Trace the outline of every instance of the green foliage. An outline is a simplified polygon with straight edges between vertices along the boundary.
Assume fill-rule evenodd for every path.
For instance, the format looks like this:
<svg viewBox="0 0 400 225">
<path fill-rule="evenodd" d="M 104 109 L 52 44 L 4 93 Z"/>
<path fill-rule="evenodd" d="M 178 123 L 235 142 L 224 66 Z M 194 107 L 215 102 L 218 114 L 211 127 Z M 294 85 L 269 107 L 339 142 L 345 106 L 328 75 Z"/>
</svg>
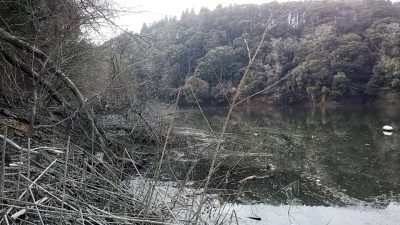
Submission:
<svg viewBox="0 0 400 225">
<path fill-rule="evenodd" d="M 209 87 L 208 83 L 205 81 L 197 77 L 193 76 L 192 76 L 188 78 L 187 78 L 185 82 L 185 89 L 189 89 L 189 88 L 195 92 L 202 93 L 204 93 L 208 91 Z"/>
<path fill-rule="evenodd" d="M 317 93 L 318 90 L 317 87 L 311 86 L 312 87 L 307 87 L 306 90 L 307 94 L 309 95 L 312 102 L 315 102 L 315 100 Z"/>
<path fill-rule="evenodd" d="M 185 84 L 182 89 L 183 93 L 183 99 L 184 97 L 186 103 L 192 104 L 196 104 L 196 98 L 201 104 L 203 99 L 207 95 L 209 88 L 209 86 L 207 82 L 195 76 L 190 76 L 185 80 Z"/>
<path fill-rule="evenodd" d="M 324 102 L 331 99 L 339 102 L 350 99 L 368 99 L 384 95 L 386 90 L 397 91 L 392 86 L 393 79 L 400 77 L 400 4 L 382 0 L 365 0 L 363 1 L 328 1 L 318 2 L 314 1 L 283 3 L 267 3 L 260 6 L 252 5 L 233 5 L 226 7 L 218 6 L 214 11 L 203 7 L 198 15 L 188 10 L 183 13 L 180 20 L 167 18 L 151 25 L 143 27 L 142 34 L 151 34 L 151 39 L 159 51 L 154 54 L 164 56 L 163 76 L 174 89 L 185 84 L 185 78 L 194 74 L 209 84 L 209 90 L 201 95 L 202 101 L 213 103 L 227 103 L 226 98 L 230 98 L 233 92 L 227 91 L 238 85 L 248 60 L 248 50 L 253 56 L 266 25 L 265 20 L 274 11 L 274 18 L 281 18 L 273 24 L 246 81 L 243 94 L 248 95 L 261 90 L 289 73 L 292 77 L 279 84 L 273 91 L 274 100 L 278 103 L 301 103 L 305 101 L 319 101 Z"/>
<path fill-rule="evenodd" d="M 343 37 L 342 40 L 343 44 L 340 44 L 331 54 L 331 64 L 333 69 L 337 71 L 341 71 L 345 72 L 351 81 L 356 82 L 360 82 L 364 83 L 368 81 L 370 77 L 372 68 L 372 62 L 374 61 L 370 50 L 366 43 L 361 42 L 361 37 L 355 34 L 350 34 Z"/>
<path fill-rule="evenodd" d="M 348 95 L 348 89 L 349 81 L 345 73 L 341 72 L 340 72 L 335 75 L 334 74 L 332 85 L 332 97 L 337 100 L 339 100 L 344 97 Z"/>
<path fill-rule="evenodd" d="M 324 103 L 326 102 L 327 97 L 330 93 L 330 89 L 325 86 L 323 86 L 321 92 L 322 97 L 321 102 Z"/>
<path fill-rule="evenodd" d="M 244 65 L 240 60 L 240 54 L 235 52 L 233 48 L 229 46 L 219 46 L 209 51 L 203 58 L 199 59 L 197 68 L 195 74 L 213 86 L 216 86 L 220 83 L 233 82 L 238 80 L 239 76 L 237 75 L 239 71 Z"/>
<path fill-rule="evenodd" d="M 392 80 L 391 85 L 392 88 L 398 91 L 400 91 L 400 79 L 396 78 Z"/>
</svg>

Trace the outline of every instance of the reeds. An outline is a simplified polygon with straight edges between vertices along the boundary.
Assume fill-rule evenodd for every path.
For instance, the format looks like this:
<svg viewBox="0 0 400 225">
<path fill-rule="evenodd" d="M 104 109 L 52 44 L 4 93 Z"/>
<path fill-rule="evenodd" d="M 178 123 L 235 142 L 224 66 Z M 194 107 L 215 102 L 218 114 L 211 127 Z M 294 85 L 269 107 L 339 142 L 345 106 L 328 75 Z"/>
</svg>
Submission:
<svg viewBox="0 0 400 225">
<path fill-rule="evenodd" d="M 61 155 L 60 150 L 54 151 L 48 147 L 38 151 L 25 152 L 7 144 L 7 142 L 16 143 L 7 137 L 6 130 L 2 136 L 1 157 L 1 179 L 0 186 L 1 190 L 0 207 L 0 224 L 13 224 L 22 222 L 26 224 L 168 224 L 172 218 L 166 205 L 145 204 L 145 195 L 138 195 L 132 189 L 128 182 L 122 180 L 121 176 L 128 177 L 123 170 L 123 160 L 119 164 L 111 165 L 105 160 L 100 160 L 91 152 L 73 144 L 68 137 Z M 12 153 L 12 162 L 5 163 L 5 155 Z M 127 149 L 126 154 L 134 162 Z M 144 218 L 143 214 L 144 210 L 148 212 Z"/>
</svg>

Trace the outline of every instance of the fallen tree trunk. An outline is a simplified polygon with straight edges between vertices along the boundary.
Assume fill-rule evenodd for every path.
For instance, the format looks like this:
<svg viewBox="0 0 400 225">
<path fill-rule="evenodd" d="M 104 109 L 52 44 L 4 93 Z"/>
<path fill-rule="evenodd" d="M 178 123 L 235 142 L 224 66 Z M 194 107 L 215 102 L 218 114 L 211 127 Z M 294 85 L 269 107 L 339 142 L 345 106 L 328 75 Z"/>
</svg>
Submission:
<svg viewBox="0 0 400 225">
<path fill-rule="evenodd" d="M 47 89 L 51 97 L 59 103 L 62 104 L 65 102 L 62 98 L 57 95 L 57 92 L 48 81 L 41 76 L 35 71 L 25 64 L 25 63 L 18 59 L 8 54 L 4 49 L 0 49 L 0 54 L 3 55 L 7 62 L 14 66 L 18 68 L 27 75 L 31 77 L 35 80 L 38 81 L 40 85 Z"/>
<path fill-rule="evenodd" d="M 79 90 L 69 77 L 64 73 L 62 71 L 59 67 L 54 64 L 44 52 L 28 43 L 9 33 L 5 29 L 0 28 L 0 40 L 5 41 L 14 46 L 22 50 L 33 54 L 43 62 L 46 62 L 48 65 L 49 72 L 53 73 L 63 81 L 71 91 L 75 95 L 79 101 L 80 106 L 84 111 L 85 115 L 89 121 L 90 125 L 94 132 L 102 148 L 105 148 L 105 144 L 103 138 L 98 129 L 96 125 L 93 117 L 90 111 L 86 107 L 86 100 L 83 96 Z"/>
<path fill-rule="evenodd" d="M 20 151 L 29 152 L 35 154 L 37 154 L 37 152 L 31 149 L 32 150 L 29 150 L 20 146 L 16 143 L 7 138 L 0 134 L 0 139 L 4 140 L 6 143 Z"/>
<path fill-rule="evenodd" d="M 35 56 L 45 61 L 48 58 L 46 54 L 40 50 L 35 47 L 34 47 L 17 37 L 11 34 L 5 30 L 1 28 L 0 29 L 0 39 L 5 41 L 23 50 L 31 53 L 35 53 Z"/>
</svg>

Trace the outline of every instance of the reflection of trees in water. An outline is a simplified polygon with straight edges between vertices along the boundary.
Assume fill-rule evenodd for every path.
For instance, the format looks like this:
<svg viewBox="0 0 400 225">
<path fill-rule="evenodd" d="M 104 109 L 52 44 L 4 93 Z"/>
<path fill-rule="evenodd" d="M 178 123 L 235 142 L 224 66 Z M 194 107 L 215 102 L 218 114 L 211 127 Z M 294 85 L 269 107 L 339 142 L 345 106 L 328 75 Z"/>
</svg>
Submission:
<svg viewBox="0 0 400 225">
<path fill-rule="evenodd" d="M 393 109 L 389 112 L 367 108 L 314 109 L 314 110 L 288 108 L 272 109 L 255 108 L 251 109 L 237 110 L 228 130 L 233 135 L 228 135 L 220 166 L 216 172 L 212 183 L 214 187 L 222 189 L 232 189 L 244 191 L 239 195 L 235 192 L 235 200 L 240 201 L 254 200 L 275 203 L 288 203 L 294 199 L 303 203 L 312 205 L 349 203 L 358 200 L 374 202 L 378 196 L 394 194 L 399 195 L 399 179 L 400 175 L 399 164 L 400 153 L 398 151 L 400 137 L 396 134 L 389 137 L 383 136 L 381 132 L 382 124 L 390 124 L 398 127 L 400 121 Z M 268 173 L 265 168 L 268 163 L 273 163 L 277 168 L 273 177 L 254 181 L 240 185 L 239 180 L 251 175 L 262 175 Z M 225 111 L 206 111 L 207 116 L 214 127 L 218 127 L 222 122 L 225 115 Z M 196 166 L 194 179 L 201 180 L 205 175 L 203 171 L 208 171 L 208 161 L 204 160 Z M 248 152 L 250 148 L 254 154 L 241 159 L 243 152 Z M 240 158 L 240 163 L 233 169 L 231 168 Z M 233 200 L 228 197 L 222 197 L 226 200 Z M 261 154 L 272 154 L 266 157 Z M 254 147 L 261 144 L 258 149 Z M 194 119 L 189 115 L 188 119 Z"/>
</svg>

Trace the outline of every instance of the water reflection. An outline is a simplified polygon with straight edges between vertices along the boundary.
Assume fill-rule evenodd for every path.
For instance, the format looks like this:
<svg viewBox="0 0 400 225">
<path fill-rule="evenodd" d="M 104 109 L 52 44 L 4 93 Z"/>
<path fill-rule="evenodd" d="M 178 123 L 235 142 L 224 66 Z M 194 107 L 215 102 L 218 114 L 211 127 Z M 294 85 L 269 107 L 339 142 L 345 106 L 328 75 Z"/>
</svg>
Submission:
<svg viewBox="0 0 400 225">
<path fill-rule="evenodd" d="M 295 205 L 289 206 L 279 206 L 259 205 L 235 205 L 232 209 L 237 213 L 239 224 L 244 225 L 249 224 L 253 225 L 258 224 L 292 224 L 323 225 L 327 224 L 332 225 L 342 225 L 346 224 L 357 225 L 374 224 L 397 225 L 400 220 L 400 214 L 399 216 L 400 207 L 399 205 L 391 204 L 387 208 L 383 209 L 352 207 L 325 207 L 317 206 L 311 207 Z M 261 218 L 260 222 L 248 218 L 252 216 Z"/>
<path fill-rule="evenodd" d="M 400 107 L 379 108 L 354 106 L 330 109 L 284 108 L 240 108 L 232 115 L 218 163 L 218 168 L 212 177 L 211 186 L 219 192 L 222 201 L 237 203 L 266 203 L 274 205 L 297 203 L 311 206 L 348 205 L 359 205 L 385 208 L 392 202 L 399 202 L 400 186 L 400 138 L 399 134 L 400 116 Z M 207 142 L 205 137 L 214 140 L 210 130 L 201 113 L 197 110 L 184 110 L 175 131 L 181 131 L 189 128 L 197 131 L 192 133 L 195 138 L 197 132 L 201 137 L 200 141 L 207 144 L 194 145 L 192 141 L 189 149 L 170 160 L 168 167 L 173 169 L 175 177 L 180 180 L 191 179 L 199 186 L 209 172 L 211 154 L 216 146 L 212 141 Z M 203 108 L 214 132 L 219 132 L 228 109 Z M 396 130 L 388 137 L 382 133 L 382 125 L 390 125 Z M 238 182 L 251 175 L 262 177 L 266 175 L 271 176 L 246 182 Z M 268 170 L 269 163 L 276 167 L 275 171 Z"/>
</svg>

